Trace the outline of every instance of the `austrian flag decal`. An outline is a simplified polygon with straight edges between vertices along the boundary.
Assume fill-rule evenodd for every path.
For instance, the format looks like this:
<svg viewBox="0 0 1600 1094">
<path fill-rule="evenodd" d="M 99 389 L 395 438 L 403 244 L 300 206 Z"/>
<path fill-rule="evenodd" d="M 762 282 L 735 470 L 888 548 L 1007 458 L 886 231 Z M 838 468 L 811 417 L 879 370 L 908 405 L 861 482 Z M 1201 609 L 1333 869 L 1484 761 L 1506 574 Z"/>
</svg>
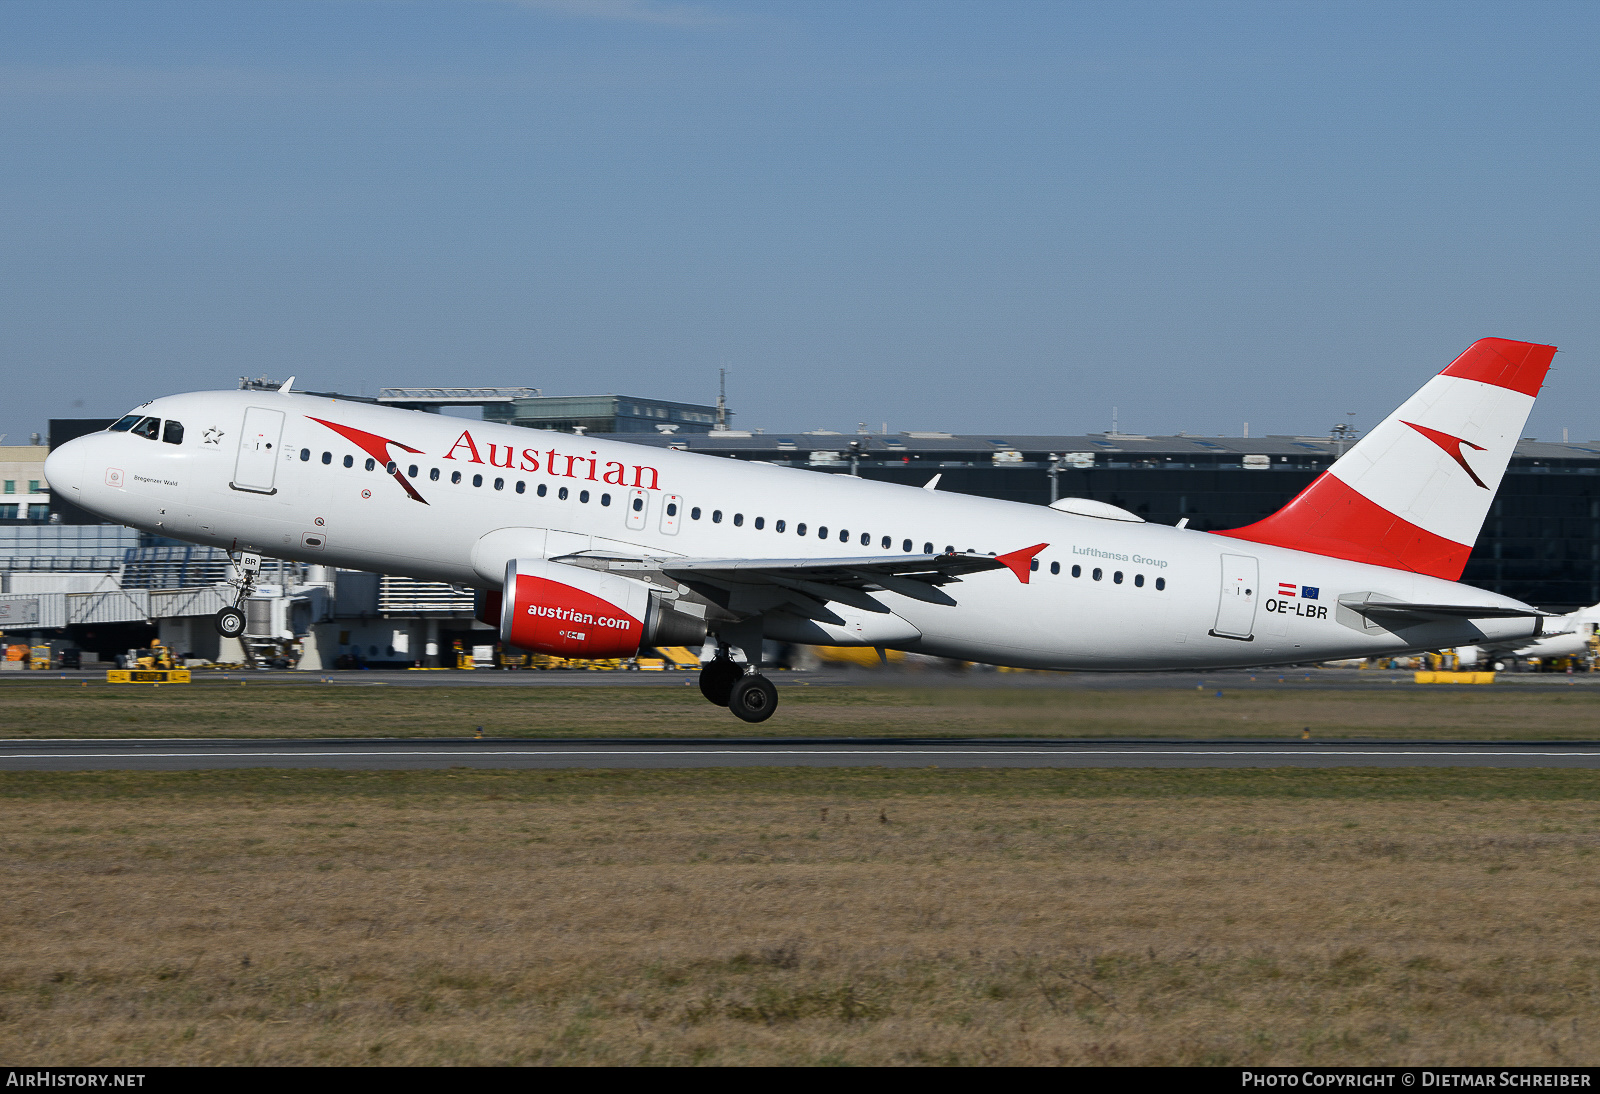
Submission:
<svg viewBox="0 0 1600 1094">
<path fill-rule="evenodd" d="M 1304 586 L 1288 583 L 1278 582 L 1278 595 L 1282 597 L 1296 597 L 1308 600 L 1319 600 L 1319 587 Z"/>
</svg>

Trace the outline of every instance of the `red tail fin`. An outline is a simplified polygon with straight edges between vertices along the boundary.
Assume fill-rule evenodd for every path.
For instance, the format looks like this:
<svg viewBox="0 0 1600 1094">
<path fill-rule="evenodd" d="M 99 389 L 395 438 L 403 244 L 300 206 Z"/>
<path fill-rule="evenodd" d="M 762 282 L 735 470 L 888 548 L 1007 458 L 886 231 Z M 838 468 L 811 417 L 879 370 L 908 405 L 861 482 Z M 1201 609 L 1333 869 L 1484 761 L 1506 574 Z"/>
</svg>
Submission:
<svg viewBox="0 0 1600 1094">
<path fill-rule="evenodd" d="M 1549 346 L 1491 338 L 1479 340 L 1277 513 L 1254 524 L 1219 534 L 1239 539 L 1421 573 L 1452 580 L 1459 578 L 1556 350 Z"/>
</svg>

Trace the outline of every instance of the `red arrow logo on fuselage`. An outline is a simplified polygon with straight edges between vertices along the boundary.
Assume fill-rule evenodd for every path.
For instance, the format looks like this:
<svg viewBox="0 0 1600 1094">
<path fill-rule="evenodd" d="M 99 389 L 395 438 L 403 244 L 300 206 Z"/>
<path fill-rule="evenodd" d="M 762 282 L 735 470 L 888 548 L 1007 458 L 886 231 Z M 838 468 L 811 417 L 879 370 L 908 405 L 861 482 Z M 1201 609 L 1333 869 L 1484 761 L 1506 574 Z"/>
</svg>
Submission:
<svg viewBox="0 0 1600 1094">
<path fill-rule="evenodd" d="M 399 442 L 351 427 L 308 416 L 309 420 L 322 424 L 354 443 L 380 464 L 386 466 L 391 462 L 387 446 L 393 445 L 406 452 L 416 454 L 422 451 Z M 392 476 L 412 499 L 424 504 L 428 504 L 396 466 Z"/>
<path fill-rule="evenodd" d="M 1401 420 L 1406 424 L 1437 445 L 1457 462 L 1478 487 L 1488 490 L 1487 486 L 1467 463 L 1460 447 L 1464 445 L 1478 451 L 1486 450 L 1482 446 L 1428 427 Z"/>
</svg>

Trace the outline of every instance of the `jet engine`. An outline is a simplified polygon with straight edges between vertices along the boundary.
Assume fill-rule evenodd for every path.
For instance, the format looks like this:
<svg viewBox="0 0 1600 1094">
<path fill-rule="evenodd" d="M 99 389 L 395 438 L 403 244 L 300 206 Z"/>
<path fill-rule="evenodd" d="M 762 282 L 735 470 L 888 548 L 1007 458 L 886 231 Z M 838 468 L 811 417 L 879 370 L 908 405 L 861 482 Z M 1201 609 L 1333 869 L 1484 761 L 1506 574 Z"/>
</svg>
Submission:
<svg viewBox="0 0 1600 1094">
<path fill-rule="evenodd" d="M 570 658 L 613 658 L 633 656 L 642 645 L 680 645 L 701 643 L 706 633 L 704 620 L 677 610 L 650 584 L 634 579 L 538 559 L 512 559 L 507 565 L 499 622 L 501 642 L 523 649 Z"/>
</svg>

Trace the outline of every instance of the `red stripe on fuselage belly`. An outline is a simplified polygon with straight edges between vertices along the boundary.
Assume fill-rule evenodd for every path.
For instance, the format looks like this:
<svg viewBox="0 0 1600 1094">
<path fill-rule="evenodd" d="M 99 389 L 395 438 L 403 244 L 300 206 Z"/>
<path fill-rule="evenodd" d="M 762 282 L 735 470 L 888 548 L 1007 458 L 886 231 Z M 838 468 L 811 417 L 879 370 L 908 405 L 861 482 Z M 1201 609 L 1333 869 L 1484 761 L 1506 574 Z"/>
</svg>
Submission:
<svg viewBox="0 0 1600 1094">
<path fill-rule="evenodd" d="M 1282 510 L 1254 524 L 1216 534 L 1243 540 L 1363 563 L 1401 569 L 1453 581 L 1459 579 L 1472 547 L 1449 540 L 1419 527 L 1377 505 L 1331 474 L 1324 473 Z"/>
</svg>

